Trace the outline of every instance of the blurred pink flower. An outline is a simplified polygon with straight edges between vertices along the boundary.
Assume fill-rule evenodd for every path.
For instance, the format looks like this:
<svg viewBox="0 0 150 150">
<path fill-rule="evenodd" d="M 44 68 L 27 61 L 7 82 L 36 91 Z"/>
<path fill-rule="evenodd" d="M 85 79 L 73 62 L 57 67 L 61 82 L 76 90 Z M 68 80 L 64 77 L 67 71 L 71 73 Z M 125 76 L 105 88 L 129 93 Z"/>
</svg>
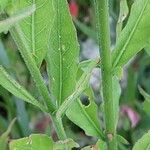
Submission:
<svg viewBox="0 0 150 150">
<path fill-rule="evenodd" d="M 140 118 L 139 114 L 130 107 L 125 105 L 123 107 L 122 105 L 121 111 L 125 116 L 126 114 L 129 119 L 131 123 L 131 127 L 133 128 L 136 127 L 140 120 Z"/>
<path fill-rule="evenodd" d="M 70 14 L 71 12 L 72 17 L 77 18 L 78 16 L 78 9 L 79 9 L 77 4 L 75 0 L 71 0 L 71 2 L 69 4 Z"/>
</svg>

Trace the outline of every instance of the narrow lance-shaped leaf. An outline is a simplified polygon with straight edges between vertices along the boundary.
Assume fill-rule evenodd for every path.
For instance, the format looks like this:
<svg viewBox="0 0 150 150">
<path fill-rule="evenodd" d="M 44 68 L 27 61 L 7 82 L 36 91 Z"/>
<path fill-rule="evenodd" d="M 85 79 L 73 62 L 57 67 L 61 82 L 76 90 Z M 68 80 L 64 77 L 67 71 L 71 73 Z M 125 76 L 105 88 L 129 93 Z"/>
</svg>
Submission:
<svg viewBox="0 0 150 150">
<path fill-rule="evenodd" d="M 1 65 L 0 67 L 0 85 L 4 87 L 6 89 L 11 93 L 17 97 L 25 101 L 34 105 L 38 107 L 43 111 L 47 111 L 45 107 L 36 100 L 35 100 L 33 96 L 32 96 L 20 85 L 10 76 L 7 73 Z"/>
<path fill-rule="evenodd" d="M 133 150 L 149 150 L 150 148 L 150 131 L 147 132 L 149 133 L 144 134 L 143 137 L 136 142 L 133 148 Z"/>
<path fill-rule="evenodd" d="M 131 13 L 128 20 L 127 24 L 121 33 L 114 49 L 113 56 L 113 67 L 121 66 L 121 67 L 126 64 L 129 60 L 143 48 L 145 47 L 147 43 L 150 39 L 150 20 L 149 22 L 150 14 L 149 12 L 150 8 L 150 0 L 136 0 L 133 5 L 131 9 Z"/>
<path fill-rule="evenodd" d="M 31 6 L 16 12 L 11 16 L 8 18 L 4 20 L 0 21 L 0 33 L 6 31 L 11 27 L 23 19 L 31 15 L 35 10 L 35 5 Z"/>
<path fill-rule="evenodd" d="M 67 0 L 55 0 L 54 3 L 55 8 L 56 12 L 56 15 L 54 23 L 50 37 L 50 47 L 47 54 L 48 71 L 50 79 L 50 91 L 57 101 L 58 105 L 62 105 L 60 104 L 74 91 L 75 87 L 76 79 L 77 67 L 78 59 L 79 47 L 77 39 L 76 31 L 72 21 L 71 15 L 69 13 L 68 5 Z"/>
<path fill-rule="evenodd" d="M 26 40 L 26 44 L 28 45 L 30 51 L 38 66 L 40 66 L 40 65 L 46 54 L 46 53 L 48 46 L 48 42 L 49 34 L 51 27 L 52 26 L 54 17 L 55 17 L 53 4 L 53 0 L 18 0 L 14 2 L 16 3 L 12 3 L 12 8 L 11 6 L 7 13 L 11 14 L 15 12 L 14 11 L 19 9 L 24 8 L 33 4 L 37 5 L 36 6 L 36 11 L 29 17 L 25 19 L 21 22 L 19 24 L 21 30 L 23 35 Z M 21 39 L 19 38 L 17 33 L 15 34 L 14 32 L 15 39 L 18 39 L 15 41 L 17 44 L 18 45 L 19 44 Z M 21 45 L 20 49 L 25 49 L 24 46 L 25 45 Z"/>
</svg>

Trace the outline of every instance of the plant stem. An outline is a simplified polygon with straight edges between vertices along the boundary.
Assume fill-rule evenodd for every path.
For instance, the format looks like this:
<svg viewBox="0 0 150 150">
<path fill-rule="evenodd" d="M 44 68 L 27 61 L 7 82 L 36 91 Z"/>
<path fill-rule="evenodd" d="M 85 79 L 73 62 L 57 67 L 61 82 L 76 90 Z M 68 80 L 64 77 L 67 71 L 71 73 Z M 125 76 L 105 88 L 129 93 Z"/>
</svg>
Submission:
<svg viewBox="0 0 150 150">
<path fill-rule="evenodd" d="M 100 50 L 101 59 L 102 75 L 102 90 L 104 103 L 105 121 L 106 135 L 108 147 L 109 150 L 116 150 L 117 148 L 117 144 L 115 138 L 116 129 L 114 120 L 115 116 L 113 109 L 113 105 L 112 86 L 112 65 L 111 60 L 110 41 L 110 37 L 109 18 L 109 13 L 108 0 L 94 0 L 94 5 L 96 14 L 96 18 L 98 35 L 98 39 Z"/>
<path fill-rule="evenodd" d="M 51 119 L 52 118 L 55 130 L 60 141 L 61 140 L 65 140 L 67 137 L 63 126 L 61 118 L 57 118 L 55 115 L 51 115 Z"/>
</svg>

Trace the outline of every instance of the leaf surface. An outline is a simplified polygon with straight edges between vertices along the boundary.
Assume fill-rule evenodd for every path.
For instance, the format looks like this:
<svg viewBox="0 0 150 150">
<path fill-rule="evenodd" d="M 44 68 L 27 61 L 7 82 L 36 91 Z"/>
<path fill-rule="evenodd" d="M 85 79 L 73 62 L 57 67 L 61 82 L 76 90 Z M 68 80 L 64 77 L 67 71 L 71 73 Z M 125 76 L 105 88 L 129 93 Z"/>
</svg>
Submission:
<svg viewBox="0 0 150 150">
<path fill-rule="evenodd" d="M 73 105 L 70 106 L 67 110 L 66 114 L 69 119 L 74 123 L 84 130 L 87 135 L 97 137 L 102 137 L 103 135 L 100 129 L 100 125 L 98 124 L 100 124 L 98 118 L 97 106 L 96 105 L 94 102 L 91 102 L 88 106 L 84 106 L 80 101 L 81 100 L 78 100 L 74 102 Z"/>
<path fill-rule="evenodd" d="M 10 150 L 49 150 L 47 149 L 52 150 L 53 148 L 53 142 L 51 138 L 46 135 L 42 134 L 33 134 L 28 137 L 16 140 L 12 140 L 10 143 Z"/>
<path fill-rule="evenodd" d="M 36 5 L 36 10 L 30 17 L 26 18 L 21 22 L 19 24 L 20 30 L 21 28 L 22 35 L 26 41 L 26 45 L 28 45 L 30 51 L 38 66 L 40 66 L 40 65 L 46 54 L 46 52 L 48 48 L 48 41 L 50 32 L 53 22 L 55 16 L 54 11 L 53 0 L 17 0 L 13 5 L 9 11 L 10 15 L 11 14 L 16 10 L 24 8 L 34 4 Z M 18 40 L 15 40 L 18 46 L 21 40 L 16 32 L 16 35 L 14 32 L 14 38 Z M 20 45 L 22 46 L 18 48 L 25 49 L 24 45 Z"/>
<path fill-rule="evenodd" d="M 112 59 L 113 64 L 113 68 L 120 66 L 122 67 L 124 65 L 134 56 L 143 48 L 145 47 L 147 43 L 150 39 L 150 20 L 149 22 L 150 14 L 149 12 L 150 8 L 150 0 L 136 0 L 133 5 L 131 9 L 131 13 L 128 20 L 127 24 L 120 34 L 119 38 L 114 49 L 113 56 L 113 61 Z"/>
<path fill-rule="evenodd" d="M 133 148 L 133 150 L 150 150 L 150 131 L 147 132 L 149 133 L 144 134 L 144 136 L 136 142 Z"/>
<path fill-rule="evenodd" d="M 76 32 L 75 28 L 73 24 L 71 16 L 69 12 L 67 0 L 55 0 L 54 3 L 56 16 L 50 37 L 50 47 L 47 54 L 48 71 L 50 80 L 50 90 L 53 96 L 54 96 L 58 103 L 58 105 L 61 105 L 64 100 L 74 91 L 76 82 L 77 65 L 78 61 L 79 46 L 78 44 Z"/>
</svg>

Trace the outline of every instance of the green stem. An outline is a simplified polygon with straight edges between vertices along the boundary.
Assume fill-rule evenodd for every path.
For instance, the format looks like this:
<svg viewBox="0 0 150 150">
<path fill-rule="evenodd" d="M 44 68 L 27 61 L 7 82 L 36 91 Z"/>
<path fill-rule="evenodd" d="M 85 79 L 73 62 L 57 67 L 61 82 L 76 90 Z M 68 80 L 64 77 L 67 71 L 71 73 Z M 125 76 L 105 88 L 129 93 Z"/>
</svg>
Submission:
<svg viewBox="0 0 150 150">
<path fill-rule="evenodd" d="M 55 130 L 59 139 L 62 140 L 68 139 L 67 138 L 63 125 L 61 118 L 57 118 L 57 117 L 53 115 L 51 116 L 54 126 Z"/>
<path fill-rule="evenodd" d="M 113 105 L 112 86 L 112 65 L 111 60 L 110 41 L 110 37 L 109 18 L 109 13 L 108 0 L 94 0 L 94 4 L 96 15 L 97 28 L 98 34 L 98 38 L 100 49 L 101 60 L 102 74 L 102 88 L 104 104 L 105 120 L 106 135 L 108 147 L 109 150 L 116 150 L 117 148 L 117 144 L 115 138 L 116 131 L 115 124 L 115 115 L 113 109 Z"/>
</svg>

